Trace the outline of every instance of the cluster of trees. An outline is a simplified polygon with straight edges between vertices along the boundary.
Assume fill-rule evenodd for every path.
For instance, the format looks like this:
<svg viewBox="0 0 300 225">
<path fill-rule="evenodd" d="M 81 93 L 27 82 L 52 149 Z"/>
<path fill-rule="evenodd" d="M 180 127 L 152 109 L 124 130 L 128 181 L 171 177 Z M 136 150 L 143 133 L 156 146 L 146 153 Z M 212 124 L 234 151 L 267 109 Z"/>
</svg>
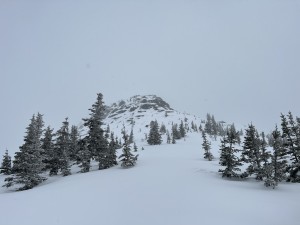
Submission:
<svg viewBox="0 0 300 225">
<path fill-rule="evenodd" d="M 156 120 L 150 122 L 150 130 L 148 135 L 147 136 L 147 143 L 150 145 L 160 145 L 162 142 L 162 134 L 166 134 L 167 136 L 167 143 L 170 144 L 170 143 L 175 144 L 177 140 L 185 137 L 187 132 L 187 129 L 189 129 L 184 123 L 182 120 L 179 126 L 175 123 L 172 123 L 171 134 L 170 131 L 166 129 L 165 125 L 163 124 L 159 127 L 158 123 Z"/>
<path fill-rule="evenodd" d="M 292 114 L 290 111 L 288 115 L 281 115 L 281 131 L 276 127 L 269 137 L 270 151 L 268 151 L 268 145 L 264 133 L 259 134 L 254 125 L 250 124 L 245 131 L 245 135 L 243 143 L 242 149 L 239 149 L 238 141 L 239 133 L 232 128 L 228 130 L 221 142 L 221 152 L 219 164 L 225 168 L 219 170 L 223 177 L 234 178 L 245 178 L 253 175 L 258 181 L 264 181 L 265 186 L 275 188 L 279 182 L 286 180 L 288 182 L 300 182 L 300 119 L 298 118 L 294 119 Z M 246 168 L 243 172 L 241 168 L 243 166 Z"/>
<path fill-rule="evenodd" d="M 67 176 L 71 174 L 71 166 L 76 163 L 81 168 L 81 172 L 89 172 L 92 160 L 97 161 L 99 170 L 106 169 L 118 164 L 117 160 L 116 149 L 121 147 L 118 139 L 114 137 L 113 133 L 109 134 L 102 129 L 104 110 L 103 96 L 100 92 L 97 96 L 97 101 L 91 106 L 89 117 L 83 120 L 88 134 L 81 137 L 77 127 L 73 126 L 69 130 L 69 123 L 67 117 L 61 127 L 55 134 L 49 126 L 44 130 L 43 116 L 41 114 L 33 115 L 29 125 L 26 130 L 26 134 L 24 138 L 24 144 L 20 147 L 20 151 L 16 153 L 13 162 L 13 166 L 11 166 L 11 159 L 6 150 L 1 167 L 1 173 L 8 175 L 12 175 L 5 179 L 5 186 L 9 187 L 17 184 L 21 186 L 17 190 L 23 190 L 30 189 L 46 180 L 45 173 L 48 172 L 50 176 L 61 174 Z M 132 154 L 129 142 L 129 138 L 124 129 L 123 134 L 123 154 L 119 157 L 121 162 L 121 166 L 127 168 L 135 165 L 137 157 Z"/>
</svg>

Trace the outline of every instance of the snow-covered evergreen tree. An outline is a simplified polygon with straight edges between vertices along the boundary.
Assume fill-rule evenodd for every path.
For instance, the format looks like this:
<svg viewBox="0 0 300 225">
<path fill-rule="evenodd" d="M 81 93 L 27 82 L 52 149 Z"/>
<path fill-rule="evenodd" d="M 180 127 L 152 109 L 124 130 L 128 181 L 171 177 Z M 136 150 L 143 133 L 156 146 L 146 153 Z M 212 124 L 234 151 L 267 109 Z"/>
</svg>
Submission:
<svg viewBox="0 0 300 225">
<path fill-rule="evenodd" d="M 48 126 L 45 131 L 44 137 L 42 139 L 42 158 L 44 165 L 44 170 L 49 170 L 52 168 L 51 165 L 52 161 L 51 161 L 53 158 L 55 153 L 54 150 L 54 144 L 53 137 L 54 139 L 53 128 L 52 130 L 50 126 Z"/>
<path fill-rule="evenodd" d="M 3 154 L 3 158 L 0 169 L 0 174 L 9 175 L 11 174 L 12 167 L 11 160 L 11 156 L 9 156 L 8 151 L 9 150 L 6 150 L 4 156 Z"/>
<path fill-rule="evenodd" d="M 122 150 L 123 152 L 119 157 L 121 164 L 122 167 L 125 168 L 133 167 L 136 163 L 138 156 L 139 155 L 134 155 L 131 153 L 131 149 L 128 140 L 128 136 L 125 131 L 125 129 L 123 129 L 123 146 Z"/>
<path fill-rule="evenodd" d="M 81 168 L 81 172 L 84 173 L 89 172 L 91 165 L 91 153 L 88 147 L 87 143 L 86 138 L 82 138 L 84 139 L 79 140 L 78 145 L 79 149 L 78 154 L 79 162 L 78 160 L 79 166 Z"/>
<path fill-rule="evenodd" d="M 41 175 L 42 170 L 44 166 L 43 166 L 41 154 L 42 150 L 42 146 L 41 139 L 43 131 L 44 122 L 43 121 L 43 117 L 39 112 L 36 117 L 34 114 L 29 125 L 27 128 L 26 134 L 24 138 L 24 144 L 20 148 L 20 152 L 16 155 L 18 160 L 14 161 L 16 168 L 13 175 L 5 179 L 6 184 L 4 186 L 8 187 L 12 186 L 16 184 L 20 184 L 22 186 L 17 190 L 25 190 L 30 189 L 34 187 L 43 182 L 46 178 Z"/>
<path fill-rule="evenodd" d="M 183 121 L 182 120 L 179 127 L 180 137 L 183 138 L 186 136 L 186 132 Z"/>
<path fill-rule="evenodd" d="M 278 184 L 278 183 L 282 181 L 286 178 L 286 174 L 285 173 L 287 169 L 287 164 L 286 157 L 284 153 L 284 149 L 281 143 L 281 135 L 277 128 L 276 126 L 276 128 L 272 133 L 272 134 L 274 141 L 272 146 L 273 148 L 273 154 L 271 158 L 271 162 L 267 165 L 264 171 L 264 176 L 265 178 L 264 183 L 266 187 L 270 187 L 275 188 Z"/>
<path fill-rule="evenodd" d="M 69 125 L 68 118 L 66 118 L 61 128 L 57 131 L 56 136 L 57 136 L 55 144 L 55 152 L 60 156 L 59 161 L 59 169 L 60 169 L 63 176 L 67 176 L 71 174 L 70 169 L 70 161 L 69 157 L 70 147 L 70 140 Z"/>
<path fill-rule="evenodd" d="M 116 153 L 117 145 L 115 142 L 114 135 L 112 132 L 110 138 L 111 140 L 108 147 L 108 157 L 107 155 L 109 163 L 109 164 L 113 166 L 113 165 L 117 165 L 118 164 L 117 161 L 117 157 Z"/>
<path fill-rule="evenodd" d="M 263 179 L 263 175 L 261 162 L 262 158 L 261 146 L 260 145 L 261 141 L 259 137 L 259 135 L 254 125 L 250 124 L 246 130 L 245 138 L 244 139 L 243 150 L 241 155 L 241 159 L 243 162 L 248 164 L 245 175 L 249 176 L 253 174 L 255 174 L 257 180 L 261 180 Z"/>
<path fill-rule="evenodd" d="M 160 127 L 160 132 L 161 134 L 165 134 L 167 132 L 166 127 L 166 126 L 162 123 Z"/>
<path fill-rule="evenodd" d="M 152 121 L 150 128 L 150 130 L 147 141 L 149 145 L 160 145 L 162 143 L 162 139 L 161 135 L 159 131 L 159 126 L 157 122 L 158 121 Z"/>
<path fill-rule="evenodd" d="M 211 148 L 211 144 L 208 142 L 205 132 L 202 132 L 202 136 L 203 140 L 202 147 L 204 151 L 204 158 L 210 161 L 212 161 L 213 157 L 213 156 L 210 150 Z"/>
<path fill-rule="evenodd" d="M 286 154 L 290 155 L 291 161 L 291 163 L 288 168 L 289 174 L 287 181 L 290 182 L 300 182 L 300 177 L 298 174 L 300 171 L 300 119 L 296 117 L 296 121 L 295 121 L 291 112 L 290 111 L 286 119 L 285 115 L 281 114 L 281 118 L 282 136 L 285 140 L 284 144 L 286 149 Z"/>
<path fill-rule="evenodd" d="M 78 154 L 79 148 L 78 143 L 80 139 L 80 136 L 79 131 L 77 126 L 73 125 L 71 126 L 70 137 L 70 142 L 69 155 L 69 159 L 72 161 L 77 161 L 78 159 Z"/>
<path fill-rule="evenodd" d="M 167 129 L 167 144 L 170 144 L 171 142 L 171 137 L 169 131 Z"/>
<path fill-rule="evenodd" d="M 96 102 L 93 104 L 91 109 L 89 109 L 90 111 L 90 117 L 86 119 L 82 119 L 84 120 L 84 126 L 86 126 L 88 130 L 88 133 L 86 139 L 88 148 L 91 153 L 92 158 L 96 160 L 99 164 L 99 169 L 105 169 L 110 167 L 113 166 L 108 158 L 109 153 L 108 146 L 108 141 L 105 137 L 104 134 L 104 130 L 102 129 L 104 113 L 105 109 L 103 99 L 103 95 L 100 93 L 98 93 Z"/>
<path fill-rule="evenodd" d="M 220 152 L 221 150 L 220 160 L 219 164 L 224 167 L 226 167 L 224 169 L 220 169 L 219 172 L 222 173 L 222 177 L 230 177 L 228 178 L 235 177 L 240 177 L 240 176 L 237 172 L 241 171 L 242 170 L 238 167 L 242 165 L 242 164 L 239 159 L 235 154 L 236 153 L 240 151 L 235 147 L 238 143 L 238 134 L 234 129 L 230 128 L 227 133 L 225 137 L 222 139 L 221 143 L 221 147 Z"/>
<path fill-rule="evenodd" d="M 131 129 L 130 135 L 129 138 L 128 142 L 129 140 L 129 144 L 132 144 L 134 141 L 133 126 Z"/>
<path fill-rule="evenodd" d="M 172 125 L 172 135 L 176 140 L 181 139 L 181 135 L 178 129 L 178 125 L 176 123 Z"/>
</svg>

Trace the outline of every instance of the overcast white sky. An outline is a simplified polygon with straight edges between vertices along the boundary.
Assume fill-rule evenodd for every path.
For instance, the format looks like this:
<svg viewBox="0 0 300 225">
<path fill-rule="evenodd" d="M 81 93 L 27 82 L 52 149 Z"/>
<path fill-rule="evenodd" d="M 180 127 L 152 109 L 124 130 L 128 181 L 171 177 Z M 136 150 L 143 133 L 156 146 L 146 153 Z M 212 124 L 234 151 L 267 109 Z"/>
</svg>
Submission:
<svg viewBox="0 0 300 225">
<path fill-rule="evenodd" d="M 77 125 L 82 118 L 88 116 L 88 109 L 95 101 L 97 92 L 103 92 L 106 104 L 137 94 L 155 94 L 161 96 L 175 109 L 202 116 L 209 112 L 215 114 L 216 118 L 239 124 L 246 124 L 252 121 L 259 129 L 270 131 L 279 120 L 280 112 L 286 113 L 290 110 L 300 117 L 299 94 L 300 66 L 300 0 L 179 0 L 109 0 L 105 1 L 45 0 L 0 0 L 0 106 L 0 154 L 7 148 L 11 153 L 16 151 L 23 142 L 24 133 L 32 114 L 39 112 L 43 113 L 46 124 L 58 128 L 67 115 L 72 123 Z"/>
</svg>

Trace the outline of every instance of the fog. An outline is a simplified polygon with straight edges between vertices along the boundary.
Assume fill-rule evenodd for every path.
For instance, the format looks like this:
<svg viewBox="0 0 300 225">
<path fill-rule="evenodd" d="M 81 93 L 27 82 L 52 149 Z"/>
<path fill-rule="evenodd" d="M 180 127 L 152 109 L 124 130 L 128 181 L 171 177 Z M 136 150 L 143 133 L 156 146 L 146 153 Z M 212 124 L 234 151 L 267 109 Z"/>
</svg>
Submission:
<svg viewBox="0 0 300 225">
<path fill-rule="evenodd" d="M 89 113 L 88 109 L 95 102 L 97 92 L 103 93 L 105 103 L 109 104 L 139 94 L 156 94 L 168 102 L 174 109 L 205 117 L 207 112 L 214 114 L 217 120 L 223 120 L 240 125 L 246 125 L 251 122 L 260 130 L 271 131 L 276 123 L 280 124 L 280 113 L 287 113 L 290 109 L 296 117 L 300 115 L 299 97 L 300 63 L 300 0 L 255 0 L 251 1 L 239 0 L 186 0 L 178 1 L 156 0 L 150 1 L 142 0 L 80 1 L 62 0 L 18 1 L 0 0 L 0 106 L 0 154 L 7 148 L 13 154 L 23 142 L 23 136 L 32 114 L 39 112 L 44 114 L 45 124 L 58 129 L 65 117 L 69 117 L 71 124 L 77 124 Z"/>
</svg>

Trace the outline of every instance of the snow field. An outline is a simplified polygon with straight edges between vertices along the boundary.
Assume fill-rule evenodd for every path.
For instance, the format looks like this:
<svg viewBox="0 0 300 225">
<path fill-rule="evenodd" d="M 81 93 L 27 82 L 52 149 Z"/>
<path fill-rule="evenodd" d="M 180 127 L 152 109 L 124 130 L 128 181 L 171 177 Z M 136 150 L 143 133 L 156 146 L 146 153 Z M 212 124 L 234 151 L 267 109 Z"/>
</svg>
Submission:
<svg viewBox="0 0 300 225">
<path fill-rule="evenodd" d="M 139 151 L 139 159 L 135 167 L 128 169 L 122 169 L 118 166 L 106 170 L 98 171 L 94 165 L 94 171 L 84 174 L 77 174 L 74 167 L 72 176 L 51 178 L 45 183 L 31 190 L 20 192 L 11 192 L 1 187 L 0 202 L 0 225 L 14 225 L 18 224 L 29 225 L 51 225 L 60 224 L 64 225 L 95 224 L 117 225 L 121 224 L 142 225 L 196 225 L 200 224 L 263 225 L 297 225 L 300 218 L 298 211 L 300 199 L 299 190 L 299 184 L 281 184 L 274 190 L 265 188 L 262 183 L 251 179 L 244 181 L 234 181 L 222 179 L 217 172 L 219 168 L 218 158 L 211 162 L 204 160 L 201 145 L 201 133 L 189 133 L 186 141 L 180 140 L 175 145 L 145 146 L 145 151 Z M 218 157 L 217 142 L 213 142 L 213 154 Z"/>
</svg>

